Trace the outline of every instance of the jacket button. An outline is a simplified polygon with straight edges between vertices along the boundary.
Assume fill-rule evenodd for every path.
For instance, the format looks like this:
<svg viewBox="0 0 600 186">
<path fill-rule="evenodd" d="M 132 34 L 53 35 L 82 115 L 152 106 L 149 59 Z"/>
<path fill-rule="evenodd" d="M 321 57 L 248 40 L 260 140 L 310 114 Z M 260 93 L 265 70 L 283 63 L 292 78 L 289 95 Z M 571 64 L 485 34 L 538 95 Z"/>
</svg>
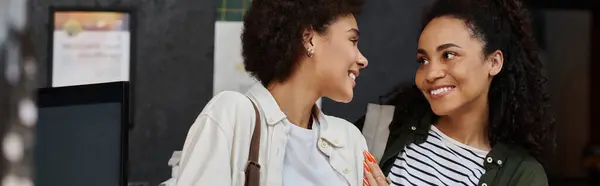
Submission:
<svg viewBox="0 0 600 186">
<path fill-rule="evenodd" d="M 326 142 L 322 141 L 321 144 L 322 149 L 323 148 L 327 148 L 328 146 L 328 144 Z"/>
<path fill-rule="evenodd" d="M 500 160 L 498 160 L 497 163 L 498 165 L 502 165 L 503 162 Z"/>
<path fill-rule="evenodd" d="M 489 186 L 485 183 L 484 183 L 480 186 Z"/>
<path fill-rule="evenodd" d="M 350 173 L 349 172 L 349 169 L 347 168 L 346 168 L 342 171 L 346 174 Z"/>
<path fill-rule="evenodd" d="M 415 126 L 411 126 L 411 130 L 414 130 L 412 131 L 416 130 L 416 127 Z"/>
<path fill-rule="evenodd" d="M 486 160 L 488 163 L 492 163 L 493 161 L 492 157 L 488 157 Z"/>
</svg>

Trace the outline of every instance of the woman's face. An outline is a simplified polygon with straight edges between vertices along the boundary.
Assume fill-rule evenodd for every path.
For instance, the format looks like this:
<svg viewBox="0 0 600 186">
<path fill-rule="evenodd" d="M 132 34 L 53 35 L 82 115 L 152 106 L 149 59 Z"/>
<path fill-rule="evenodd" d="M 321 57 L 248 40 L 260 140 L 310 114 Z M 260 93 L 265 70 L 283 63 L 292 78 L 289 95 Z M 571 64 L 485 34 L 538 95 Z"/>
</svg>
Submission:
<svg viewBox="0 0 600 186">
<path fill-rule="evenodd" d="M 338 102 L 348 102 L 352 100 L 353 96 L 353 89 L 356 83 L 355 80 L 359 75 L 359 71 L 368 65 L 367 59 L 362 54 L 358 48 L 359 33 L 356 20 L 353 15 L 347 15 L 339 18 L 328 27 L 326 33 L 322 34 L 313 34 L 311 39 L 312 43 L 308 42 L 305 44 L 307 48 L 311 48 L 315 51 L 310 59 L 313 65 L 317 83 L 321 91 L 321 95 Z"/>
<path fill-rule="evenodd" d="M 418 45 L 417 59 L 420 64 L 420 66 L 416 73 L 415 82 L 430 104 L 432 109 L 435 114 L 440 116 L 449 115 L 474 105 L 483 104 L 487 104 L 487 96 L 492 77 L 500 72 L 502 66 L 503 58 L 501 51 L 496 51 L 487 57 L 483 55 L 483 42 L 478 38 L 474 36 L 463 20 L 450 17 L 438 17 L 429 22 L 421 34 Z"/>
</svg>

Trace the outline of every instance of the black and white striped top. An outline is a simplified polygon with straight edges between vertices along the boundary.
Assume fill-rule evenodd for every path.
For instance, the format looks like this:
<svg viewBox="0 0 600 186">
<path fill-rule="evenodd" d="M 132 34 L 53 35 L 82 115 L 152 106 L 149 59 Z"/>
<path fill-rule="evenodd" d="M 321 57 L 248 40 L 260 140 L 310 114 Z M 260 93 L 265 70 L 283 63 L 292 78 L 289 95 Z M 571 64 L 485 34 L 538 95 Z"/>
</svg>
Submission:
<svg viewBox="0 0 600 186">
<path fill-rule="evenodd" d="M 454 140 L 444 134 L 432 125 L 429 135 L 425 143 L 419 144 L 409 144 L 401 151 L 396 159 L 389 175 L 392 185 L 452 185 L 462 185 L 466 186 L 477 185 L 480 177 L 485 173 L 484 164 L 484 159 L 488 152 L 471 147 Z"/>
</svg>

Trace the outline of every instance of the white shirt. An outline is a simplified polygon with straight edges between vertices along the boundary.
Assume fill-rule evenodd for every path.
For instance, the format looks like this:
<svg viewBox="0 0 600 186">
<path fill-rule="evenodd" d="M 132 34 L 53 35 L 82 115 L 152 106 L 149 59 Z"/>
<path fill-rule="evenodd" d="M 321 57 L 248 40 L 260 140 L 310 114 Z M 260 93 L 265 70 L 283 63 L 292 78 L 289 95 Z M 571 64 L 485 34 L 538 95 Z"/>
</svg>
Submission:
<svg viewBox="0 0 600 186">
<path fill-rule="evenodd" d="M 237 92 L 226 91 L 214 96 L 205 107 L 189 130 L 183 149 L 177 185 L 182 186 L 203 186 L 207 185 L 224 186 L 240 186 L 244 184 L 244 172 L 247 163 L 250 141 L 254 125 L 255 118 L 254 109 L 249 99 L 244 95 Z M 284 156 L 286 152 L 291 124 L 285 122 L 287 119 L 268 90 L 260 84 L 256 84 L 245 94 L 256 103 L 261 113 L 261 130 L 259 164 L 261 165 L 261 186 L 278 186 L 283 185 L 283 176 Z M 363 173 L 363 150 L 368 150 L 364 138 L 356 127 L 352 123 L 336 117 L 328 116 L 318 110 L 319 132 L 319 138 L 316 144 L 320 152 L 328 157 L 328 164 L 334 169 L 337 174 L 342 175 L 347 184 L 353 186 L 362 185 Z"/>
<path fill-rule="evenodd" d="M 313 120 L 313 129 L 307 129 L 291 124 L 288 138 L 288 142 L 284 158 L 283 173 L 283 186 L 341 186 L 348 185 L 343 176 L 337 173 L 328 163 L 328 157 L 319 150 L 317 146 L 317 142 L 319 138 L 319 125 L 317 120 Z"/>
<path fill-rule="evenodd" d="M 396 159 L 389 175 L 392 185 L 453 185 L 476 186 L 481 176 L 485 173 L 484 165 L 484 159 L 488 152 L 461 143 L 451 138 L 440 131 L 432 124 L 429 135 L 424 143 L 420 144 L 412 143 L 405 147 L 399 154 Z"/>
</svg>

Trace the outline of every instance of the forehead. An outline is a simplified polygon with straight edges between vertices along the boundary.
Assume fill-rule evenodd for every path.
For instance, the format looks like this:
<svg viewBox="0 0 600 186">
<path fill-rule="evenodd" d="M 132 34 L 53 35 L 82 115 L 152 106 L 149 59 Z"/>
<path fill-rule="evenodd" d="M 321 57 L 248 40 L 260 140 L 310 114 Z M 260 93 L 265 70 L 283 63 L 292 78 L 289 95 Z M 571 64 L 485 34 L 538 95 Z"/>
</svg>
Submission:
<svg viewBox="0 0 600 186">
<path fill-rule="evenodd" d="M 349 15 L 342 16 L 338 18 L 330 25 L 330 29 L 332 30 L 339 31 L 346 31 L 353 28 L 356 29 L 357 29 L 357 22 L 354 16 L 354 15 L 351 14 Z"/>
<path fill-rule="evenodd" d="M 424 29 L 419 39 L 419 46 L 424 47 L 436 47 L 442 44 L 451 43 L 456 44 L 462 47 L 474 46 L 472 44 L 479 44 L 478 39 L 472 37 L 472 33 L 463 21 L 459 19 L 450 17 L 439 17 L 430 21 Z"/>
</svg>

